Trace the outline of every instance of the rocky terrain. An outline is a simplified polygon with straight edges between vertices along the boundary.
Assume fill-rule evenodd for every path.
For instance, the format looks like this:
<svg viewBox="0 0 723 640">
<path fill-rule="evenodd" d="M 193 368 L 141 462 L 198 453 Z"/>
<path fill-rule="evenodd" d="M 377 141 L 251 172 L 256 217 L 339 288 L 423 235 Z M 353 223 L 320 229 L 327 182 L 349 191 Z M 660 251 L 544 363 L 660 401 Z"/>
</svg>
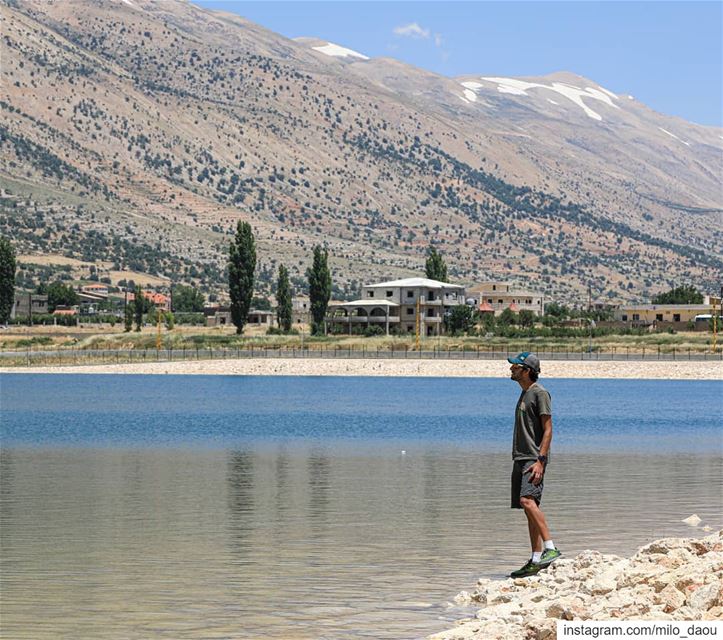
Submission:
<svg viewBox="0 0 723 640">
<path fill-rule="evenodd" d="M 225 246 L 237 220 L 250 220 L 258 237 L 260 290 L 269 289 L 279 262 L 286 263 L 297 286 L 301 285 L 312 245 L 322 242 L 330 246 L 337 296 L 354 295 L 361 283 L 419 273 L 428 246 L 433 242 L 446 257 L 454 281 L 471 283 L 490 278 L 514 279 L 559 298 L 573 302 L 590 285 L 596 299 L 640 300 L 681 280 L 712 288 L 723 267 L 721 210 L 722 131 L 654 112 L 628 95 L 618 95 L 590 80 L 565 71 L 540 78 L 502 78 L 480 68 L 480 74 L 451 79 L 386 58 L 373 58 L 315 38 L 289 40 L 233 14 L 203 9 L 183 0 L 10 0 L 0 4 L 3 25 L 0 145 L 0 231 L 14 238 L 28 273 L 45 274 L 51 257 L 97 263 L 111 279 L 132 271 L 160 279 L 193 282 L 210 291 L 224 282 Z"/>
<path fill-rule="evenodd" d="M 480 609 L 473 620 L 461 620 L 455 629 L 431 636 L 429 640 L 488 640 L 555 639 L 557 620 L 723 620 L 723 531 L 704 538 L 671 538 L 655 541 L 643 547 L 629 559 L 587 550 L 572 559 L 561 559 L 535 577 L 515 580 L 480 580 L 472 593 L 463 591 L 456 598 L 457 603 L 479 605 Z"/>
</svg>

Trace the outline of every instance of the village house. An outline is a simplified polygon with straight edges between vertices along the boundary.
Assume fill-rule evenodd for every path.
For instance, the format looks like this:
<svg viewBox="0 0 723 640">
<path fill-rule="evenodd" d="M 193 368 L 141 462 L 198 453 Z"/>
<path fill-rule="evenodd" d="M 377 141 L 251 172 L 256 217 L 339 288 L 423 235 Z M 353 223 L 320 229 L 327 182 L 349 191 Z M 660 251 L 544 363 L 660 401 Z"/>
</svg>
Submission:
<svg viewBox="0 0 723 640">
<path fill-rule="evenodd" d="M 45 294 L 38 294 L 27 292 L 20 292 L 16 291 L 14 295 L 14 301 L 10 316 L 13 319 L 20 317 L 27 317 L 31 315 L 48 314 L 49 310 L 48 303 L 48 296 Z"/>
<path fill-rule="evenodd" d="M 697 317 L 704 322 L 712 316 L 713 305 L 715 305 L 717 315 L 721 315 L 720 297 L 716 296 L 705 295 L 703 304 L 639 304 L 623 305 L 617 308 L 614 313 L 615 320 L 628 323 L 633 326 L 645 326 L 656 325 L 660 323 L 695 323 Z"/>
<path fill-rule="evenodd" d="M 362 286 L 362 299 L 349 302 L 335 302 L 330 304 L 326 320 L 328 327 L 347 331 L 351 334 L 354 327 L 366 328 L 374 326 L 380 327 L 387 336 L 390 332 L 413 333 L 419 330 L 420 335 L 429 336 L 444 334 L 444 316 L 455 306 L 465 303 L 465 290 L 463 286 L 431 280 L 426 278 L 415 277 Z"/>
<path fill-rule="evenodd" d="M 292 322 L 294 325 L 301 324 L 310 324 L 310 300 L 308 296 L 298 296 L 292 298 Z"/>
<path fill-rule="evenodd" d="M 488 281 L 472 286 L 466 290 L 467 298 L 472 299 L 477 309 L 482 313 L 493 313 L 498 317 L 506 308 L 518 314 L 521 310 L 530 310 L 538 316 L 544 315 L 544 294 L 527 290 L 517 290 L 508 282 Z"/>
<path fill-rule="evenodd" d="M 232 325 L 233 323 L 230 307 L 226 306 L 214 306 L 210 307 L 205 307 L 203 311 L 205 318 L 205 324 L 209 327 Z M 247 325 L 271 327 L 275 325 L 275 315 L 273 311 L 263 310 L 251 309 L 247 316 Z"/>
</svg>

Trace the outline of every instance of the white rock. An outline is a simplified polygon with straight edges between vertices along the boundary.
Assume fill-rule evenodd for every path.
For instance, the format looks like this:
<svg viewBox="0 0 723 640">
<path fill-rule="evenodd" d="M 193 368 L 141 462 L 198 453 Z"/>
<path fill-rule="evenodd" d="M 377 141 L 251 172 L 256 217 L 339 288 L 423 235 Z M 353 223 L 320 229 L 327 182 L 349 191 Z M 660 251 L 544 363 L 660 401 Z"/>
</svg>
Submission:
<svg viewBox="0 0 723 640">
<path fill-rule="evenodd" d="M 717 583 L 712 583 L 700 587 L 691 592 L 687 597 L 687 605 L 691 608 L 700 611 L 706 611 L 719 603 L 720 599 L 721 584 Z"/>
<path fill-rule="evenodd" d="M 687 518 L 683 519 L 682 522 L 694 527 L 698 525 L 702 520 L 701 519 L 697 514 L 693 514 Z"/>
</svg>

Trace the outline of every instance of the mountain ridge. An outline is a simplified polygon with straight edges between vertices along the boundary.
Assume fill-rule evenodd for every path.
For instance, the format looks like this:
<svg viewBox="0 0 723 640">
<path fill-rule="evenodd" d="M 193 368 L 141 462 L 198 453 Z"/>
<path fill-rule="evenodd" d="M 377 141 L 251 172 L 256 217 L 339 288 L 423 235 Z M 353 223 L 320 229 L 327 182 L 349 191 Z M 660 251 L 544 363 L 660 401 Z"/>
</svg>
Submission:
<svg viewBox="0 0 723 640">
<path fill-rule="evenodd" d="M 577 104 L 550 104 L 547 89 L 534 88 L 525 95 L 504 93 L 486 76 L 445 77 L 382 58 L 346 62 L 309 49 L 319 39 L 289 40 L 237 16 L 196 7 L 188 2 L 84 1 L 53 4 L 30 0 L 0 6 L 8 28 L 3 43 L 7 80 L 2 91 L 4 161 L 0 165 L 0 186 L 14 194 L 3 199 L 4 233 L 20 235 L 23 252 L 40 251 L 114 261 L 211 288 L 222 285 L 227 235 L 239 218 L 253 223 L 260 247 L 262 287 L 269 288 L 277 265 L 285 260 L 300 287 L 312 244 L 328 243 L 341 295 L 351 295 L 363 281 L 418 272 L 430 242 L 446 254 L 453 278 L 468 282 L 491 278 L 519 279 L 523 263 L 527 285 L 572 301 L 592 283 L 597 296 L 630 300 L 684 279 L 711 287 L 722 268 L 719 182 L 721 145 L 707 141 L 717 130 L 664 117 L 635 102 L 615 126 L 589 117 Z M 462 82 L 479 79 L 475 102 L 465 103 Z M 152 260 L 133 254 L 128 242 L 145 247 Z M 549 75 L 517 82 L 557 82 Z M 38 231 L 39 212 L 46 228 Z"/>
</svg>

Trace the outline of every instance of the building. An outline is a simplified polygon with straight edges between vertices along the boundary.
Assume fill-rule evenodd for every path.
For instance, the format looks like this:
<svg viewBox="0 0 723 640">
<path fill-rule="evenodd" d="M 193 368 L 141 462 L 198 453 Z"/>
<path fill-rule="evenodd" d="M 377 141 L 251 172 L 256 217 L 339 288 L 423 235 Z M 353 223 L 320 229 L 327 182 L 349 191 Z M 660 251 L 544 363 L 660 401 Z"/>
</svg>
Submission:
<svg viewBox="0 0 723 640">
<path fill-rule="evenodd" d="M 263 310 L 251 309 L 248 314 L 247 319 L 247 324 L 261 326 L 270 327 L 274 325 L 275 313 L 268 310 Z"/>
<path fill-rule="evenodd" d="M 682 323 L 695 322 L 696 316 L 712 315 L 712 304 L 635 304 L 621 306 L 616 309 L 614 314 L 615 320 L 637 326 L 646 326 L 664 322 L 669 323 Z M 720 315 L 720 306 L 716 304 L 716 311 Z"/>
<path fill-rule="evenodd" d="M 212 307 L 205 307 L 203 311 L 205 317 L 206 325 L 210 327 L 232 325 L 233 323 L 230 307 L 226 306 L 216 306 Z M 251 309 L 247 316 L 247 324 L 249 325 L 270 327 L 274 325 L 275 314 L 272 311 L 264 310 Z"/>
<path fill-rule="evenodd" d="M 108 285 L 99 283 L 91 283 L 89 284 L 81 285 L 78 290 L 79 294 L 88 294 L 94 296 L 102 298 L 108 298 L 109 292 Z"/>
<path fill-rule="evenodd" d="M 387 336 L 391 333 L 416 333 L 418 328 L 420 334 L 425 336 L 440 335 L 444 332 L 443 317 L 455 306 L 465 303 L 465 290 L 463 286 L 416 277 L 362 286 L 362 298 L 356 301 L 331 303 L 326 320 L 328 326 L 347 331 L 352 334 L 354 327 L 366 328 L 374 326 L 380 327 Z"/>
<path fill-rule="evenodd" d="M 507 307 L 516 312 L 523 310 L 530 310 L 538 316 L 544 315 L 544 297 L 541 293 L 525 290 L 515 290 L 511 284 L 506 282 L 488 281 L 479 284 L 467 289 L 466 294 L 467 298 L 473 300 L 476 307 L 483 313 L 492 311 L 498 317 Z"/>
<path fill-rule="evenodd" d="M 292 321 L 294 325 L 299 324 L 309 324 L 311 319 L 310 308 L 310 299 L 305 296 L 292 297 Z"/>
<path fill-rule="evenodd" d="M 171 301 L 170 297 L 163 294 L 144 290 L 142 293 L 143 296 L 152 303 L 155 308 L 165 311 L 171 311 Z"/>
<path fill-rule="evenodd" d="M 14 295 L 14 302 L 10 317 L 12 318 L 21 317 L 27 317 L 32 315 L 49 314 L 48 303 L 48 296 L 45 294 L 36 294 L 28 292 L 18 292 L 16 291 Z"/>
</svg>

